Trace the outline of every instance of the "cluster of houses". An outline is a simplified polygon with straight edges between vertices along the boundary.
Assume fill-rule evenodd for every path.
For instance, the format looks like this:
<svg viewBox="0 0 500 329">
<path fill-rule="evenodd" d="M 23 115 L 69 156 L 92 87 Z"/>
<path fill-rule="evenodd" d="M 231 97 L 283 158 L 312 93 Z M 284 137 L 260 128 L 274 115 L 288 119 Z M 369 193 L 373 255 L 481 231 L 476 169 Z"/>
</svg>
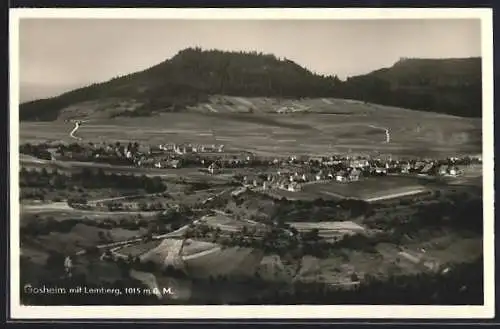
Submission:
<svg viewBox="0 0 500 329">
<path fill-rule="evenodd" d="M 167 152 L 171 152 L 180 155 L 188 154 L 207 153 L 220 153 L 224 152 L 224 145 L 217 145 L 213 144 L 209 145 L 204 145 L 182 144 L 177 144 L 163 144 L 158 146 L 159 150 Z"/>
<path fill-rule="evenodd" d="M 461 167 L 476 163 L 482 163 L 481 155 L 449 158 L 442 160 L 430 159 L 414 160 L 375 159 L 370 157 L 326 156 L 321 157 L 299 156 L 292 156 L 284 158 L 272 158 L 257 157 L 248 152 L 237 152 L 225 151 L 223 145 L 166 144 L 152 147 L 144 146 L 134 143 L 122 144 L 116 144 L 62 145 L 50 150 L 53 157 L 84 161 L 97 161 L 118 164 L 133 164 L 140 167 L 163 168 L 179 168 L 185 166 L 203 167 L 209 174 L 217 175 L 222 172 L 222 168 L 250 167 L 259 168 L 273 167 L 273 174 L 265 175 L 258 175 L 254 178 L 248 178 L 242 183 L 265 189 L 270 188 L 278 188 L 293 191 L 299 190 L 303 184 L 307 183 L 330 180 L 341 182 L 350 182 L 359 180 L 363 176 L 374 176 L 397 174 L 410 174 L 434 176 L 456 176 L 461 174 Z"/>
<path fill-rule="evenodd" d="M 251 187 L 264 190 L 271 189 L 279 189 L 294 192 L 300 191 L 304 184 L 318 183 L 330 180 L 334 180 L 338 182 L 347 182 L 358 181 L 362 175 L 362 171 L 357 168 L 348 168 L 348 169 L 335 172 L 331 171 L 327 172 L 322 170 L 313 174 L 311 171 L 279 171 L 273 174 L 259 175 L 253 177 L 247 176 L 243 176 L 241 179 L 242 184 L 247 187 Z"/>
<path fill-rule="evenodd" d="M 476 162 L 481 163 L 481 157 L 464 159 L 456 158 L 452 158 L 444 160 L 409 160 L 411 161 L 360 159 L 362 158 L 348 159 L 350 158 L 338 159 L 331 158 L 323 159 L 310 159 L 297 166 L 296 157 L 291 157 L 288 159 L 289 169 L 280 169 L 275 173 L 255 175 L 253 177 L 249 175 L 239 177 L 244 186 L 262 190 L 275 189 L 286 190 L 292 192 L 300 191 L 304 184 L 310 184 L 331 181 L 342 183 L 346 183 L 358 181 L 364 176 L 380 176 L 406 174 L 455 177 L 461 174 L 463 166 Z"/>
</svg>

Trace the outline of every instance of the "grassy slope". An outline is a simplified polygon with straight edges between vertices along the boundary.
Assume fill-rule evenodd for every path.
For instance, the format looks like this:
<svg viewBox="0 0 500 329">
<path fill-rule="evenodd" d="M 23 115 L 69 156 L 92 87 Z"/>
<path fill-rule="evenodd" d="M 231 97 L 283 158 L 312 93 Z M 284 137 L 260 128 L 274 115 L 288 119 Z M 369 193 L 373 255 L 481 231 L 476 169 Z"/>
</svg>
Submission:
<svg viewBox="0 0 500 329">
<path fill-rule="evenodd" d="M 325 109 L 345 108 L 350 111 L 350 115 L 307 114 L 269 114 L 255 113 L 251 115 L 219 113 L 202 114 L 194 113 L 168 113 L 153 117 L 131 118 L 122 118 L 95 120 L 85 124 L 79 129 L 78 135 L 86 141 L 136 140 L 140 142 L 155 143 L 176 142 L 209 143 L 224 144 L 228 147 L 243 149 L 271 156 L 278 154 L 323 154 L 333 152 L 379 152 L 396 154 L 425 155 L 467 153 L 481 153 L 481 121 L 477 119 L 461 118 L 376 105 L 350 102 L 343 100 L 332 100 L 333 105 L 325 103 L 320 99 L 301 101 L 305 103 L 322 103 Z M 61 122 L 39 123 L 22 122 L 20 128 L 20 142 L 33 142 L 41 140 L 62 140 L 68 142 L 75 142 L 69 135 L 72 125 Z M 385 143 L 385 131 L 372 129 L 370 125 L 385 127 L 391 130 L 391 143 Z"/>
</svg>

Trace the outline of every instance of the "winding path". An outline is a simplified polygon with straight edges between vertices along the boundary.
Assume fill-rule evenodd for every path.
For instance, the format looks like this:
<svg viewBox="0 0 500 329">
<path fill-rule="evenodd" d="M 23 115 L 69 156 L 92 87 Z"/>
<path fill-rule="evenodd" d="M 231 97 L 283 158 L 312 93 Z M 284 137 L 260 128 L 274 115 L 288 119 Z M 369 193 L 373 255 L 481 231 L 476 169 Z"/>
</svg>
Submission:
<svg viewBox="0 0 500 329">
<path fill-rule="evenodd" d="M 75 136 L 74 133 L 78 130 L 80 126 L 80 122 L 76 121 L 75 123 L 75 127 L 73 129 L 70 133 L 69 136 L 73 138 L 74 139 L 78 140 L 82 140 L 82 138 Z"/>
</svg>

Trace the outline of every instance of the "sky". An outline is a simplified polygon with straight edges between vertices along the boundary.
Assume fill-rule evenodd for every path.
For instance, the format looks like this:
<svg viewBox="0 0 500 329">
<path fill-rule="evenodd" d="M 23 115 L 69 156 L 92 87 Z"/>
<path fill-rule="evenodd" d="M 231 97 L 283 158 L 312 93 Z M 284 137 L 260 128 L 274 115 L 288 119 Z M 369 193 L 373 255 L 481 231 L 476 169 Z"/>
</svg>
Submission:
<svg viewBox="0 0 500 329">
<path fill-rule="evenodd" d="M 51 96 L 79 87 L 148 68 L 173 56 L 179 51 L 188 47 L 200 47 L 204 49 L 245 50 L 272 53 L 279 57 L 285 57 L 317 73 L 339 76 L 342 80 L 349 76 L 363 74 L 385 67 L 389 67 L 402 57 L 433 58 L 448 58 L 481 56 L 480 21 L 472 19 L 350 20 L 199 20 L 95 19 L 44 19 L 22 18 L 19 27 L 19 38 L 20 96 L 22 101 Z"/>
</svg>

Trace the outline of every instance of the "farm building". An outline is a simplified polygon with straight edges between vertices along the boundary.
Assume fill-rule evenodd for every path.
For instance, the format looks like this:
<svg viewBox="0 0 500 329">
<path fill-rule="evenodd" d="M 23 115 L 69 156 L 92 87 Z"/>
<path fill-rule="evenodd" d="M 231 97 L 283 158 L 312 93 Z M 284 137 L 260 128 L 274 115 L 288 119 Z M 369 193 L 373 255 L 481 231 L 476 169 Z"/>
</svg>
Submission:
<svg viewBox="0 0 500 329">
<path fill-rule="evenodd" d="M 460 171 L 459 170 L 456 166 L 449 166 L 447 171 L 448 175 L 453 176 L 455 176 L 459 175 Z"/>
<path fill-rule="evenodd" d="M 368 160 L 364 159 L 354 159 L 347 161 L 347 166 L 355 168 L 362 168 L 370 166 Z"/>
<path fill-rule="evenodd" d="M 409 163 L 406 163 L 401 165 L 401 173 L 406 174 L 408 174 L 410 172 L 411 166 Z"/>
<path fill-rule="evenodd" d="M 179 160 L 175 159 L 173 161 L 172 159 L 169 163 L 169 166 L 172 168 L 180 168 L 181 164 Z"/>
<path fill-rule="evenodd" d="M 214 162 L 208 167 L 208 171 L 212 174 L 216 174 L 220 173 L 221 169 L 220 166 L 219 166 Z"/>
<path fill-rule="evenodd" d="M 420 171 L 419 173 L 425 175 L 429 174 L 432 169 L 433 169 L 434 165 L 433 163 L 427 163 Z"/>
<path fill-rule="evenodd" d="M 357 181 L 359 180 L 361 175 L 361 171 L 358 169 L 353 169 L 349 174 L 349 180 L 352 181 Z"/>
<path fill-rule="evenodd" d="M 439 175 L 446 175 L 448 170 L 448 166 L 446 165 L 441 165 L 440 167 L 439 165 L 438 171 Z"/>
<path fill-rule="evenodd" d="M 289 184 L 288 189 L 288 191 L 294 192 L 302 190 L 301 189 L 301 185 L 295 182 L 291 184 Z"/>
<path fill-rule="evenodd" d="M 243 188 L 238 189 L 230 193 L 234 197 L 236 197 L 242 194 L 247 191 L 247 187 L 243 187 Z"/>
<path fill-rule="evenodd" d="M 335 176 L 335 180 L 339 182 L 343 182 L 347 181 L 347 174 L 346 172 L 342 170 L 342 171 L 337 172 Z"/>
</svg>

